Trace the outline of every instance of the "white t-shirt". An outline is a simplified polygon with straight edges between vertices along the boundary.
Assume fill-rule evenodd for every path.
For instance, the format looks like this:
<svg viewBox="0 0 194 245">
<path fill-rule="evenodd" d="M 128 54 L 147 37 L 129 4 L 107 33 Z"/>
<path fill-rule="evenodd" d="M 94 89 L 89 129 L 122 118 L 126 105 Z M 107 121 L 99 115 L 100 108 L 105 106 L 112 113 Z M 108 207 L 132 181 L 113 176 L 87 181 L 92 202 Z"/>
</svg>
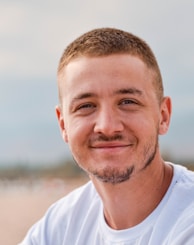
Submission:
<svg viewBox="0 0 194 245">
<path fill-rule="evenodd" d="M 170 186 L 163 199 L 154 211 L 141 223 L 131 228 L 124 230 L 113 230 L 107 225 L 104 219 L 102 202 L 92 183 L 90 182 L 74 191 L 51 206 L 44 217 L 30 229 L 26 237 L 20 245 L 138 245 L 194 245 L 194 173 L 181 166 L 173 165 L 174 169 L 174 175 Z"/>
</svg>

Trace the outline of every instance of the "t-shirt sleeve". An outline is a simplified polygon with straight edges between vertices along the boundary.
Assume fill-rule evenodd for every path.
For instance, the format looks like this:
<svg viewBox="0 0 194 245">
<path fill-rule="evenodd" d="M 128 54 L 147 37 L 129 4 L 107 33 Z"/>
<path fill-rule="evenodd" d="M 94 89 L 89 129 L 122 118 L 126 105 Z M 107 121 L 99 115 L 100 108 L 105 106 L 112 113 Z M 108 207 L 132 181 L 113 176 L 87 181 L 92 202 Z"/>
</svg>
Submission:
<svg viewBox="0 0 194 245">
<path fill-rule="evenodd" d="M 23 241 L 17 245 L 46 245 L 48 244 L 46 240 L 45 241 L 46 236 L 44 234 L 46 230 L 45 227 L 45 218 L 42 219 L 32 226 L 26 235 Z"/>
<path fill-rule="evenodd" d="M 65 220 L 66 220 L 63 215 L 61 206 L 63 206 L 63 204 L 62 200 L 50 206 L 43 218 L 41 219 L 30 228 L 25 237 L 23 241 L 17 245 L 46 245 L 61 244 L 61 240 L 63 239 L 62 235 L 65 234 L 66 227 Z M 62 233 L 61 231 L 62 228 Z"/>
</svg>

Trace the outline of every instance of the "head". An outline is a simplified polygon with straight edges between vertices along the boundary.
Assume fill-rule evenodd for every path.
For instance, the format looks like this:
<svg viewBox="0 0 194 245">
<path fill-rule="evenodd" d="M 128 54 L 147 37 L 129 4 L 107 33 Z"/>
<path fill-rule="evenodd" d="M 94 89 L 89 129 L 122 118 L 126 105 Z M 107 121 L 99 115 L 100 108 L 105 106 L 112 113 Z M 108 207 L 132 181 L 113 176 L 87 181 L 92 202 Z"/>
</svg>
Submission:
<svg viewBox="0 0 194 245">
<path fill-rule="evenodd" d="M 79 57 L 100 57 L 107 56 L 115 54 L 129 54 L 137 57 L 141 59 L 145 64 L 152 72 L 153 76 L 153 82 L 155 89 L 156 94 L 159 102 L 161 102 L 163 97 L 163 86 L 162 79 L 159 67 L 156 59 L 152 51 L 146 42 L 138 37 L 130 33 L 126 32 L 122 30 L 111 28 L 98 28 L 100 29 L 95 29 L 84 34 L 71 43 L 65 50 L 60 60 L 58 68 L 58 79 L 59 99 L 61 102 L 61 95 L 60 90 L 62 82 L 60 78 L 61 73 L 70 61 Z"/>
<path fill-rule="evenodd" d="M 133 175 L 141 172 L 153 163 L 157 163 L 161 162 L 158 144 L 158 135 L 166 133 L 169 125 L 171 109 L 170 99 L 163 96 L 163 89 L 162 80 L 157 62 L 149 46 L 141 39 L 129 33 L 120 30 L 108 28 L 103 28 L 94 30 L 83 35 L 77 39 L 67 47 L 62 56 L 58 70 L 58 80 L 60 105 L 56 109 L 58 119 L 63 138 L 69 145 L 73 155 L 79 166 L 89 173 L 89 175 L 104 182 L 119 183 L 129 179 Z"/>
</svg>

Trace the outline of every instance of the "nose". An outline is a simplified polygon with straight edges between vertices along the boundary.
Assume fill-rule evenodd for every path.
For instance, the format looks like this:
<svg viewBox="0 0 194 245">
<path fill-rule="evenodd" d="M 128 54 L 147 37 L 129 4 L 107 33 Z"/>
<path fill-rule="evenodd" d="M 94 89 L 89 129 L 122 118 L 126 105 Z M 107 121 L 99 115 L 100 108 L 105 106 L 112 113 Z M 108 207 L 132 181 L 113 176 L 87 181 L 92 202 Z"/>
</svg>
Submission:
<svg viewBox="0 0 194 245">
<path fill-rule="evenodd" d="M 107 136 L 111 136 L 122 131 L 124 127 L 122 121 L 122 120 L 118 112 L 114 108 L 110 108 L 106 107 L 106 108 L 101 109 L 97 115 L 94 128 L 94 132 L 103 134 Z"/>
</svg>

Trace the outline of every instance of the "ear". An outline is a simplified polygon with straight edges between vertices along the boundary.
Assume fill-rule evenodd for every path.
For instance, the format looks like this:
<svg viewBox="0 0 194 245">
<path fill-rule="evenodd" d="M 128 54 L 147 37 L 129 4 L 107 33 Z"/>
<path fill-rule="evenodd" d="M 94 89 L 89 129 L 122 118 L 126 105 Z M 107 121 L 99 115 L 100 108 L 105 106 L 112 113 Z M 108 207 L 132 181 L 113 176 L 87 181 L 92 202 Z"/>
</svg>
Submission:
<svg viewBox="0 0 194 245">
<path fill-rule="evenodd" d="M 170 97 L 164 97 L 162 102 L 161 105 L 161 117 L 159 127 L 159 134 L 162 135 L 167 133 L 170 123 L 172 108 L 171 100 Z"/>
<path fill-rule="evenodd" d="M 59 127 L 62 135 L 63 140 L 67 143 L 68 143 L 68 139 L 65 127 L 64 119 L 62 114 L 62 110 L 60 106 L 58 106 L 60 105 L 56 106 L 55 111 L 56 111 L 56 115 L 58 120 Z"/>
</svg>

